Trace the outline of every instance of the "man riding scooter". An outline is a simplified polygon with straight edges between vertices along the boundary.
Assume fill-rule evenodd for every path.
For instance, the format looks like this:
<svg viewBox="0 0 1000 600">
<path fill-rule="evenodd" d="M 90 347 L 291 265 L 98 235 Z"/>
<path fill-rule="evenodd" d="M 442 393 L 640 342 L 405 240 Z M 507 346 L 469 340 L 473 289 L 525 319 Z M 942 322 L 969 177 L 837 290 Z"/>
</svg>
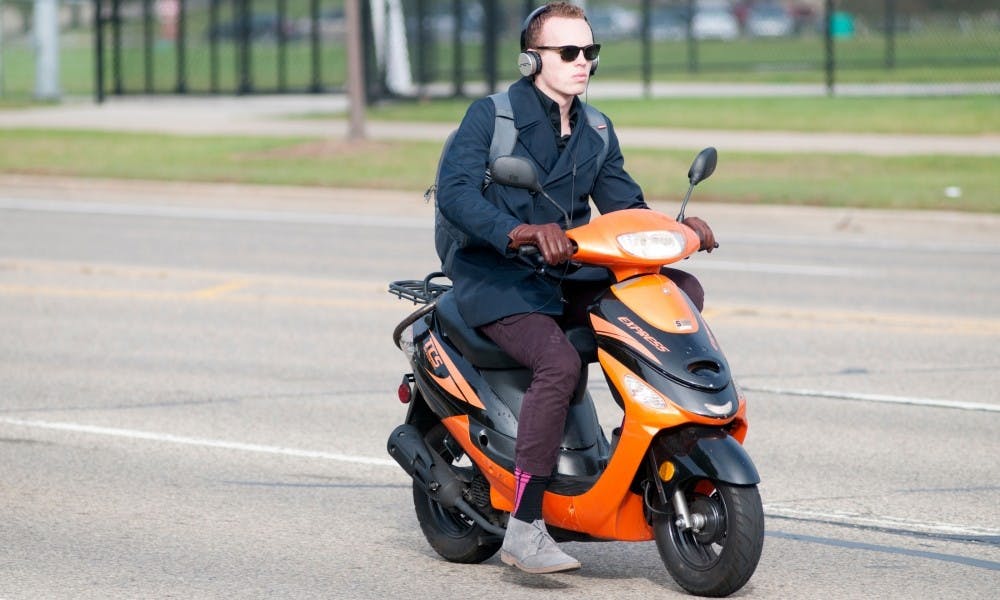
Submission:
<svg viewBox="0 0 1000 600">
<path fill-rule="evenodd" d="M 483 182 L 494 134 L 495 104 L 484 98 L 472 103 L 441 162 L 436 199 L 442 215 L 470 239 L 455 252 L 450 271 L 459 312 L 469 326 L 477 328 L 532 373 L 532 382 L 523 399 L 515 448 L 516 500 L 501 549 L 501 560 L 533 574 L 579 569 L 581 563 L 561 550 L 548 533 L 542 518 L 542 498 L 554 468 L 569 403 L 581 373 L 580 357 L 563 332 L 561 321 L 586 299 L 586 294 L 572 294 L 516 257 L 518 247 L 534 245 L 554 273 L 571 258 L 574 249 L 564 230 L 588 222 L 591 198 L 601 213 L 647 207 L 638 184 L 624 170 L 620 144 L 609 121 L 590 127 L 581 98 L 596 68 L 600 49 L 582 9 L 566 2 L 553 2 L 534 10 L 524 22 L 521 32 L 520 79 L 507 90 L 518 136 L 512 154 L 531 159 L 545 189 L 558 206 L 528 191 Z M 663 268 L 663 273 L 678 284 L 700 310 L 703 304 L 703 288 L 693 276 L 682 271 Z M 698 234 L 703 251 L 716 247 L 713 232 L 703 220 L 690 216 L 682 222 Z"/>
</svg>

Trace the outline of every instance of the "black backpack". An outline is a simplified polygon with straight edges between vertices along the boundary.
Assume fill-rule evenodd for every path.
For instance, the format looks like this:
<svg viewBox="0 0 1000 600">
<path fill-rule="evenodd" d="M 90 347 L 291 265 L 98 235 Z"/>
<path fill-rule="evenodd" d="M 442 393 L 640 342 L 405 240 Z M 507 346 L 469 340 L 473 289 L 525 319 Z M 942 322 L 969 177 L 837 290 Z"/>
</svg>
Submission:
<svg viewBox="0 0 1000 600">
<path fill-rule="evenodd" d="M 469 243 L 469 236 L 443 215 L 438 208 L 436 196 L 442 164 L 456 133 L 452 131 L 446 139 L 439 160 L 434 183 L 425 193 L 426 200 L 435 194 L 435 247 L 441 263 L 441 270 L 450 278 L 454 254 Z M 495 106 L 495 118 L 489 158 L 491 164 L 497 157 L 511 154 L 515 146 L 518 132 L 514 124 L 514 116 L 508 93 L 500 92 L 489 96 Z M 584 104 L 588 124 L 600 135 L 603 145 L 598 157 L 598 169 L 604 163 L 609 143 L 609 137 L 606 119 L 599 111 L 588 104 Z M 484 174 L 483 191 L 491 181 L 488 168 Z"/>
</svg>

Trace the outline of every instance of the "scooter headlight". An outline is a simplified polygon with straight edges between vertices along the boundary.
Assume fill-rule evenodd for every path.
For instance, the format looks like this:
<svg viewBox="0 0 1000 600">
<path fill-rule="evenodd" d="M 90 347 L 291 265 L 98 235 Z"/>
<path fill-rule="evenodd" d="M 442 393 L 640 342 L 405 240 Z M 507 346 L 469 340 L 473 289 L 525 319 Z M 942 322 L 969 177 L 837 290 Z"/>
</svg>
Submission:
<svg viewBox="0 0 1000 600">
<path fill-rule="evenodd" d="M 655 230 L 618 235 L 617 240 L 622 250 L 631 255 L 644 259 L 666 261 L 678 257 L 684 253 L 686 241 L 682 233 L 666 230 Z"/>
<path fill-rule="evenodd" d="M 646 406 L 655 409 L 662 410 L 667 408 L 667 404 L 661 395 L 638 378 L 632 375 L 628 374 L 624 376 L 625 388 L 632 398 Z"/>
</svg>

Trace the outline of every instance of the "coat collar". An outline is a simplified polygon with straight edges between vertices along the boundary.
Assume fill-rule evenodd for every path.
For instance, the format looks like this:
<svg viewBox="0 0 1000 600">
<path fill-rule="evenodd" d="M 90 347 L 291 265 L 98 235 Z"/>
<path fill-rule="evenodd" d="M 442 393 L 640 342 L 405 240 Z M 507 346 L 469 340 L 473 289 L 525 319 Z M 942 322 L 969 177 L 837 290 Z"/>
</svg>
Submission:
<svg viewBox="0 0 1000 600">
<path fill-rule="evenodd" d="M 559 155 L 554 135 L 549 119 L 537 97 L 533 84 L 529 78 L 522 78 L 509 87 L 509 93 L 519 142 L 525 147 L 540 169 L 539 177 L 543 184 L 552 184 L 573 172 L 574 166 L 584 163 L 597 154 L 602 144 L 600 136 L 589 126 L 583 105 L 576 107 L 580 112 L 574 129 L 563 153 Z M 574 99 L 574 103 L 580 103 L 579 99 Z"/>
</svg>

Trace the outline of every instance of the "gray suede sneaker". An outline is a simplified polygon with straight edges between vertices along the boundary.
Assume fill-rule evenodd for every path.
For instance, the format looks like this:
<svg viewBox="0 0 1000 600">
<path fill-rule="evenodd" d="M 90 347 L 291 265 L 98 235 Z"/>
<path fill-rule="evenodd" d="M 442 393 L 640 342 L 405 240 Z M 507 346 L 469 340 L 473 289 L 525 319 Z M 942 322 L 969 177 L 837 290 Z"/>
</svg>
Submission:
<svg viewBox="0 0 1000 600">
<path fill-rule="evenodd" d="M 582 566 L 579 561 L 561 551 L 556 543 L 547 531 L 544 522 L 540 519 L 529 523 L 510 517 L 501 550 L 501 561 L 506 564 L 515 566 L 523 571 L 534 574 L 551 573 L 578 569 Z"/>
</svg>

